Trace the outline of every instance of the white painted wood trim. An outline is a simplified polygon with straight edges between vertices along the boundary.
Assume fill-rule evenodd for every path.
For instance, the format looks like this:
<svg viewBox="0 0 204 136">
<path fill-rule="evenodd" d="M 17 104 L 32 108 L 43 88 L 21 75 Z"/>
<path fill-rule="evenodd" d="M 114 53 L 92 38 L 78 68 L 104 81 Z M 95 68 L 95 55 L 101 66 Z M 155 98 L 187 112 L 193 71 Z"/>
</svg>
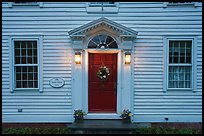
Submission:
<svg viewBox="0 0 204 136">
<path fill-rule="evenodd" d="M 167 35 L 169 36 L 164 36 L 163 39 L 164 44 L 163 51 L 164 49 L 163 56 L 163 70 L 164 68 L 163 75 L 163 92 L 165 92 L 169 90 L 190 90 L 194 92 L 194 94 L 197 89 L 197 61 L 196 63 L 197 57 L 197 37 L 190 35 L 187 36 L 185 35 L 171 36 Z M 191 81 L 192 87 L 190 88 L 168 88 L 168 66 L 169 50 L 169 40 L 191 40 L 192 42 L 192 58 L 191 56 L 192 65 L 191 63 L 192 68 L 192 72 Z"/>
<path fill-rule="evenodd" d="M 86 11 L 87 13 L 102 14 L 103 17 L 103 13 L 108 14 L 106 13 L 112 14 L 110 13 L 117 14 L 119 10 L 119 2 L 116 2 L 112 5 L 107 5 L 103 6 L 103 12 L 102 9 L 101 5 L 91 5 L 90 2 L 86 2 Z"/>
<path fill-rule="evenodd" d="M 167 45 L 168 47 L 167 41 L 167 37 L 163 37 L 163 92 L 166 93 L 167 89 L 167 79 L 169 78 L 166 78 L 167 72 L 167 62 L 168 64 L 167 57 L 168 49 Z"/>
<path fill-rule="evenodd" d="M 26 3 L 28 4 L 24 3 L 26 4 L 22 3 L 18 4 L 14 2 L 10 2 L 8 3 L 10 8 L 12 8 L 14 6 L 39 6 L 41 9 L 43 6 L 43 2 L 31 3 Z"/>
<path fill-rule="evenodd" d="M 121 51 L 118 51 L 117 49 L 117 66 L 118 70 L 117 77 L 117 107 L 116 112 L 115 114 L 109 113 L 99 114 L 101 113 L 96 113 L 92 114 L 88 113 L 88 55 L 90 50 L 87 49 L 83 51 L 83 70 L 82 74 L 83 78 L 81 79 L 85 82 L 82 83 L 83 93 L 82 91 L 83 96 L 82 101 L 82 105 L 81 109 L 87 113 L 89 114 L 84 118 L 89 119 L 120 119 L 120 113 L 122 109 L 121 106 L 122 94 L 121 96 L 122 88 L 122 68 L 122 58 Z M 97 50 L 95 50 L 94 53 L 101 53 L 101 51 Z M 112 53 L 116 53 L 114 49 L 112 52 Z M 111 53 L 111 50 L 108 52 Z M 79 97 L 77 100 L 79 101 Z"/>
<path fill-rule="evenodd" d="M 88 113 L 85 117 L 85 119 L 119 119 L 120 117 L 119 118 L 120 115 L 116 113 Z"/>
<path fill-rule="evenodd" d="M 9 60 L 12 60 L 10 61 L 9 62 L 9 75 L 10 79 L 9 77 L 10 81 L 10 92 L 13 93 L 14 92 L 14 88 L 13 84 L 14 82 L 14 78 L 13 73 L 14 75 L 13 61 L 14 61 L 13 58 L 14 51 L 13 46 L 13 42 L 11 36 L 9 36 L 9 44 L 8 42 L 9 46 Z"/>
<path fill-rule="evenodd" d="M 117 60 L 118 58 L 117 63 L 117 114 L 121 115 L 120 114 L 122 109 L 121 106 L 122 108 L 122 101 L 121 103 L 122 95 L 122 80 L 123 82 L 122 78 L 123 80 L 122 75 L 122 69 L 123 71 L 122 64 L 122 59 L 123 59 L 122 55 L 122 51 L 120 51 L 119 53 L 118 51 Z"/>
<path fill-rule="evenodd" d="M 197 89 L 198 85 L 197 87 L 197 48 L 198 42 L 197 41 L 197 37 L 198 36 L 194 37 L 192 44 L 193 49 L 192 47 L 193 52 L 192 57 L 193 63 L 192 61 L 193 65 L 193 82 L 192 85 L 194 94 L 195 93 Z"/>
<path fill-rule="evenodd" d="M 131 121 L 134 122 L 135 120 L 134 119 L 134 62 L 135 64 L 134 60 L 134 56 L 135 46 L 133 46 L 133 49 L 131 51 L 131 59 L 130 68 L 131 66 L 130 71 L 130 79 L 131 83 L 130 94 L 130 110 L 133 116 L 131 117 Z M 136 117 L 137 115 L 138 114 L 135 115 Z"/>
<path fill-rule="evenodd" d="M 39 76 L 38 81 L 39 87 L 38 85 L 39 89 L 39 92 L 42 93 L 43 91 L 43 36 L 40 36 L 38 42 L 38 54 L 39 52 L 38 59 L 38 71 L 39 69 L 38 76 Z"/>
<path fill-rule="evenodd" d="M 84 107 L 82 106 L 83 104 L 82 100 L 84 96 L 83 93 L 84 90 L 82 86 L 83 84 L 82 76 L 83 74 L 82 66 L 83 62 L 80 64 L 75 64 L 75 60 L 74 58 L 73 60 L 73 78 L 72 76 L 73 84 L 72 93 L 73 97 L 72 95 L 73 99 L 73 110 L 80 109 L 81 109 Z M 73 51 L 73 59 L 74 57 L 75 55 L 75 51 Z"/>
<path fill-rule="evenodd" d="M 132 62 L 129 64 L 125 64 L 124 62 L 125 58 L 124 60 L 125 56 L 125 52 L 123 50 L 122 55 L 122 64 L 121 62 L 122 66 L 122 79 L 121 83 L 122 87 L 122 91 L 121 93 L 122 95 L 121 100 L 122 104 L 121 109 L 120 113 L 121 112 L 125 109 L 131 110 L 131 89 L 132 87 L 131 82 L 132 84 L 131 79 L 131 68 Z M 132 57 L 131 55 L 131 59 L 132 61 Z"/>
<path fill-rule="evenodd" d="M 27 90 L 33 91 L 38 90 L 41 94 L 43 91 L 43 53 L 42 49 L 43 45 L 43 40 L 42 36 L 29 36 L 20 35 L 16 36 L 10 36 L 9 45 L 10 48 L 9 49 L 10 53 L 9 54 L 10 56 L 9 57 L 11 61 L 10 62 L 9 66 L 10 68 L 9 67 L 10 73 L 10 78 L 12 82 L 10 82 L 10 92 L 13 93 L 14 91 Z M 23 88 L 21 89 L 15 88 L 15 74 L 14 65 L 15 61 L 14 56 L 14 40 L 37 40 L 38 54 L 38 65 L 37 63 L 38 67 L 38 88 Z"/>
<path fill-rule="evenodd" d="M 87 114 L 88 112 L 88 53 L 85 49 L 83 52 L 85 53 L 83 53 L 84 57 L 83 56 L 84 60 L 84 81 L 85 81 L 83 85 L 84 89 L 85 89 L 83 97 L 84 96 L 86 97 L 82 100 L 85 100 L 83 101 L 84 105 L 84 109 Z"/>
</svg>

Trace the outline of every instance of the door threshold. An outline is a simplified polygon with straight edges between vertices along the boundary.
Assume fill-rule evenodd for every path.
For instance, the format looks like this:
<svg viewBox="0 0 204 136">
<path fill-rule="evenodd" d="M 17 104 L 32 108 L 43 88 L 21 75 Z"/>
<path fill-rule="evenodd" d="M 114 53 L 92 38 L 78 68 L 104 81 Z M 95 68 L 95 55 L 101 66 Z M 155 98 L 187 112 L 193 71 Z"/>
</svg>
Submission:
<svg viewBox="0 0 204 136">
<path fill-rule="evenodd" d="M 88 113 L 85 117 L 85 119 L 120 119 L 120 115 L 119 115 L 116 113 Z"/>
</svg>

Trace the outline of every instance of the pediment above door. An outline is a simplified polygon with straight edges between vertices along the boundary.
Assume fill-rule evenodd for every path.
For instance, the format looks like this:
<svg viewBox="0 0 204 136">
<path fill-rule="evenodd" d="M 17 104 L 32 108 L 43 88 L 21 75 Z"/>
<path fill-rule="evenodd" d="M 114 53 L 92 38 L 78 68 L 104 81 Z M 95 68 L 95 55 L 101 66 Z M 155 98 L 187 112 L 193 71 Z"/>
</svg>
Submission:
<svg viewBox="0 0 204 136">
<path fill-rule="evenodd" d="M 123 49 L 127 48 L 131 48 L 132 46 L 132 44 L 131 44 L 136 37 L 138 32 L 137 32 L 134 30 L 120 24 L 108 19 L 104 17 L 102 17 L 98 19 L 83 25 L 72 30 L 68 32 L 68 33 L 70 37 L 73 42 L 73 48 L 83 48 L 79 46 L 82 45 L 82 42 L 84 38 L 91 34 L 97 33 L 99 31 L 103 31 L 112 33 L 123 40 L 120 41 L 123 41 L 121 46 Z"/>
<path fill-rule="evenodd" d="M 84 25 L 74 29 L 68 32 L 71 38 L 79 38 L 85 36 L 87 32 L 92 30 L 94 29 L 98 29 L 96 28 L 101 27 L 101 29 L 110 29 L 112 30 L 119 35 L 121 36 L 119 37 L 130 38 L 135 38 L 137 34 L 137 32 L 131 29 L 120 24 L 110 20 L 104 17 L 102 17 L 98 19 Z"/>
</svg>

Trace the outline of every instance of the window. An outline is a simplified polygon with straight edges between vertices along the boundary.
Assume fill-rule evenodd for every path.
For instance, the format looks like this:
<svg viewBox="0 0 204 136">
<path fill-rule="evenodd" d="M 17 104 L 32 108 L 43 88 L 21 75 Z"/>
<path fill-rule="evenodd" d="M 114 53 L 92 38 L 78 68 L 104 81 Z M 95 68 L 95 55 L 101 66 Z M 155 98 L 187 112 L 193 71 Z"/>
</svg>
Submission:
<svg viewBox="0 0 204 136">
<path fill-rule="evenodd" d="M 37 40 L 26 40 L 28 41 L 20 40 L 14 40 L 14 82 L 14 87 L 15 89 L 26 88 L 35 88 L 35 89 L 39 88 L 38 82 L 39 77 L 38 70 L 38 49 Z"/>
<path fill-rule="evenodd" d="M 86 9 L 87 13 L 94 13 L 98 14 L 109 13 L 114 13 L 112 14 L 118 13 L 119 7 L 119 3 L 117 2 L 86 2 Z"/>
<path fill-rule="evenodd" d="M 169 50 L 168 55 L 169 53 L 168 66 L 168 88 L 192 88 L 192 40 L 169 40 Z"/>
<path fill-rule="evenodd" d="M 110 36 L 105 34 L 101 34 L 99 35 L 98 35 L 91 39 L 88 45 L 88 48 L 118 48 L 116 41 Z"/>
<path fill-rule="evenodd" d="M 34 5 L 38 3 L 36 2 L 14 2 L 14 4 L 19 5 L 33 5 L 34 3 Z"/>
<path fill-rule="evenodd" d="M 90 2 L 90 6 L 103 6 L 101 5 L 106 6 L 115 6 L 115 2 Z"/>
<path fill-rule="evenodd" d="M 38 6 L 36 7 L 40 6 L 38 7 L 43 7 L 43 2 L 9 2 L 9 6 L 10 8 L 15 7 L 23 6 L 26 7 L 30 7 L 30 6 L 34 7 Z"/>
<path fill-rule="evenodd" d="M 164 2 L 163 5 L 163 7 L 172 6 L 170 7 L 184 6 L 197 6 L 197 3 L 199 2 Z"/>
<path fill-rule="evenodd" d="M 191 4 L 193 2 L 168 2 L 168 4 Z"/>
</svg>

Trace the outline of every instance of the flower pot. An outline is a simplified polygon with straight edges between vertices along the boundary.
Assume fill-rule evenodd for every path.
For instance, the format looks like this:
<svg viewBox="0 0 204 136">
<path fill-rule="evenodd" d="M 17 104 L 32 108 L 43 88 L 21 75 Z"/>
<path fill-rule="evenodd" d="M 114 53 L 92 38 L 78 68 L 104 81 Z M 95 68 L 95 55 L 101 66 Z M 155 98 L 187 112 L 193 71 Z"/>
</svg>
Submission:
<svg viewBox="0 0 204 136">
<path fill-rule="evenodd" d="M 126 123 L 124 124 L 128 123 L 132 123 L 131 122 L 130 118 L 125 118 L 127 119 L 122 119 L 122 123 Z"/>
<path fill-rule="evenodd" d="M 75 122 L 78 123 L 82 123 L 84 119 L 82 118 L 75 118 Z"/>
</svg>

